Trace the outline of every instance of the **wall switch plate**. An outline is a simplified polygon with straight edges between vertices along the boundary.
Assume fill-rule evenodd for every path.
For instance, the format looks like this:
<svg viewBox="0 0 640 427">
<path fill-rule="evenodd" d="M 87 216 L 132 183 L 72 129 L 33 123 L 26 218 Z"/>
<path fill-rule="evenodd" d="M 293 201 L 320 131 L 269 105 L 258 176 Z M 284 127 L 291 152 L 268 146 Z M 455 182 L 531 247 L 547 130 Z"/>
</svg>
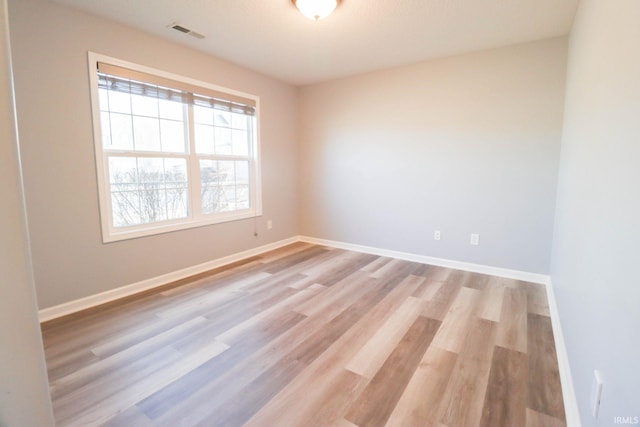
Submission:
<svg viewBox="0 0 640 427">
<path fill-rule="evenodd" d="M 594 418 L 598 418 L 602 394 L 602 385 L 603 387 L 602 376 L 599 370 L 594 370 L 594 379 L 591 396 L 591 403 L 592 413 Z"/>
<path fill-rule="evenodd" d="M 470 240 L 470 244 L 475 246 L 479 245 L 479 234 L 471 234 Z"/>
<path fill-rule="evenodd" d="M 438 241 L 441 240 L 441 234 L 440 230 L 436 230 L 434 231 L 434 235 L 433 239 Z"/>
<path fill-rule="evenodd" d="M 273 228 L 272 220 L 267 220 L 267 229 L 270 230 Z"/>
</svg>

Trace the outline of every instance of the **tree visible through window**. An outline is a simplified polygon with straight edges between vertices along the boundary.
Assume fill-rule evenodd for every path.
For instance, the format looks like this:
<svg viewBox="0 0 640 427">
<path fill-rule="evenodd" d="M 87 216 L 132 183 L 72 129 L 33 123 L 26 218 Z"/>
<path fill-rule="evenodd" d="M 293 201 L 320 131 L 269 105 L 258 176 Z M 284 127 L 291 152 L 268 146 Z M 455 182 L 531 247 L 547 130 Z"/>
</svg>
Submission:
<svg viewBox="0 0 640 427">
<path fill-rule="evenodd" d="M 247 217 L 259 214 L 256 118 L 257 98 L 222 92 L 218 87 L 201 86 L 175 76 L 157 75 L 128 63 L 128 68 L 94 58 L 95 92 L 99 126 L 96 156 L 99 167 L 103 232 L 106 241 Z"/>
</svg>

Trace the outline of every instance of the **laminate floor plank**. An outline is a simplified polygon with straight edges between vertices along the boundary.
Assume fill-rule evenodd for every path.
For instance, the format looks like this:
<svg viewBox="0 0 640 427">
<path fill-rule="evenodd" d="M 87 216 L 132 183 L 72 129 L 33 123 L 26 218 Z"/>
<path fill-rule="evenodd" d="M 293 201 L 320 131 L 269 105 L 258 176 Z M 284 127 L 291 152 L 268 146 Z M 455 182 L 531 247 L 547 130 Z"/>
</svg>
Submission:
<svg viewBox="0 0 640 427">
<path fill-rule="evenodd" d="M 102 315 L 92 315 L 88 317 L 79 317 L 75 323 L 71 323 L 65 327 L 60 327 L 54 330 L 48 329 L 43 330 L 43 337 L 47 356 L 53 358 L 84 348 L 88 345 L 94 344 L 106 335 L 116 336 L 127 332 L 132 325 L 152 321 L 157 317 L 154 312 L 154 307 L 162 307 L 166 302 L 166 298 L 159 295 L 146 298 L 137 305 L 128 302 L 125 309 L 118 312 L 114 309 L 108 310 Z"/>
<path fill-rule="evenodd" d="M 207 308 L 192 314 L 195 315 L 201 315 L 211 321 L 214 328 L 221 334 L 231 329 L 244 322 L 250 321 L 255 316 L 261 316 L 263 312 L 291 297 L 297 294 L 299 291 L 286 287 L 281 287 L 276 292 L 259 295 L 248 296 L 223 307 L 217 307 L 214 309 Z"/>
<path fill-rule="evenodd" d="M 380 328 L 376 333 L 347 365 L 345 369 L 370 379 L 374 376 L 385 361 L 420 314 L 422 307 L 422 303 L 418 298 L 412 297 L 408 297 L 398 308 L 394 313 Z"/>
<path fill-rule="evenodd" d="M 297 242 L 277 249 L 272 250 L 259 255 L 257 256 L 265 263 L 269 263 L 291 255 L 295 253 L 309 248 L 316 245 L 304 242 Z"/>
<path fill-rule="evenodd" d="M 156 316 L 164 318 L 178 317 L 186 313 L 193 313 L 199 310 L 201 312 L 225 305 L 231 301 L 239 299 L 248 294 L 248 292 L 243 292 L 242 289 L 244 285 L 272 277 L 268 274 L 259 272 L 248 276 L 238 281 L 232 285 L 231 284 L 224 287 L 219 287 L 216 292 L 205 292 L 204 295 L 198 294 L 194 294 L 187 298 L 183 298 L 163 309 L 157 310 Z"/>
<path fill-rule="evenodd" d="M 222 427 L 358 427 L 565 426 L 565 418 L 557 362 L 545 288 L 536 284 L 303 243 L 296 243 L 136 295 L 43 324 L 42 328 L 55 418 L 57 426 Z"/>
<path fill-rule="evenodd" d="M 466 279 L 463 283 L 463 286 L 478 290 L 483 290 L 487 289 L 490 285 L 489 284 L 490 279 L 491 281 L 491 276 L 477 273 L 469 273 Z"/>
<path fill-rule="evenodd" d="M 481 418 L 483 406 L 491 365 L 496 332 L 496 323 L 477 318 L 467 324 L 465 330 L 466 338 L 454 369 L 455 374 L 449 382 L 441 405 L 440 420 L 443 424 L 451 426 L 478 426 Z"/>
<path fill-rule="evenodd" d="M 329 426 L 334 427 L 360 427 L 344 419 L 339 419 L 334 423 Z"/>
<path fill-rule="evenodd" d="M 256 256 L 230 264 L 231 265 L 216 268 L 189 278 L 180 280 L 165 288 L 160 294 L 164 296 L 171 296 L 187 294 L 201 289 L 209 284 L 214 283 L 219 287 L 223 287 L 225 283 L 223 279 L 230 276 L 239 277 L 242 275 L 247 275 L 260 270 L 264 267 L 264 262 L 260 257 Z"/>
<path fill-rule="evenodd" d="M 519 285 L 524 288 L 527 295 L 527 303 L 528 313 L 537 314 L 543 316 L 549 316 L 549 307 L 547 299 L 545 287 L 542 285 L 524 282 L 519 282 Z"/>
<path fill-rule="evenodd" d="M 418 317 L 411 326 L 404 336 L 396 346 L 391 354 L 344 418 L 358 425 L 384 425 L 394 409 L 413 373 L 440 326 L 440 322 L 426 317 Z"/>
<path fill-rule="evenodd" d="M 137 406 L 149 417 L 154 420 L 166 414 L 171 409 L 179 408 L 193 396 L 209 386 L 223 384 L 226 381 L 218 381 L 222 376 L 232 377 L 234 372 L 244 372 L 243 366 L 255 366 L 260 357 L 254 357 L 265 346 L 264 342 L 246 341 L 232 347 L 217 357 L 205 363 L 174 382 L 139 402 Z M 274 331 L 273 337 L 267 337 L 274 340 L 288 329 L 283 329 L 279 331 Z"/>
<path fill-rule="evenodd" d="M 296 360 L 283 359 L 241 389 L 234 393 L 226 393 L 226 398 L 222 400 L 216 405 L 210 405 L 208 414 L 195 425 L 201 427 L 226 427 L 241 426 L 247 421 L 272 398 L 280 391 L 308 365 Z"/>
<path fill-rule="evenodd" d="M 136 361 L 125 367 L 118 369 L 108 375 L 94 379 L 90 384 L 84 384 L 78 387 L 58 396 L 52 395 L 53 410 L 57 425 L 77 425 L 80 419 L 90 414 L 96 413 L 96 418 L 101 417 L 100 406 L 106 397 L 116 395 L 119 391 L 123 391 L 156 372 L 165 370 L 179 360 L 182 355 L 174 349 L 169 347 L 163 347 L 155 351 L 141 355 Z M 98 425 L 97 420 L 84 420 L 91 421 L 87 425 Z M 105 423 L 109 418 L 101 420 Z M 154 390 L 147 390 L 151 394 Z"/>
<path fill-rule="evenodd" d="M 528 408 L 546 415 L 561 419 L 565 418 L 555 346 L 550 318 L 536 314 L 528 313 L 528 346 L 529 364 L 528 387 Z"/>
<path fill-rule="evenodd" d="M 420 362 L 386 424 L 387 427 L 437 426 L 438 422 L 438 409 L 441 405 L 444 397 L 444 393 L 450 380 L 454 375 L 454 369 L 459 355 L 438 348 L 431 345 Z"/>
<path fill-rule="evenodd" d="M 330 381 L 326 381 L 326 386 L 320 388 L 313 398 L 314 404 L 309 406 L 303 414 L 302 421 L 292 422 L 292 426 L 299 425 L 303 423 L 319 426 L 329 426 L 341 423 L 350 403 L 356 399 L 362 392 L 367 384 L 364 378 L 348 370 L 336 370 Z"/>
<path fill-rule="evenodd" d="M 200 351 L 184 355 L 165 369 L 158 370 L 151 374 L 119 391 L 100 400 L 96 406 L 84 410 L 76 414 L 70 425 L 81 426 L 103 424 L 156 391 L 170 384 L 177 379 L 228 349 L 230 347 L 215 341 Z"/>
<path fill-rule="evenodd" d="M 374 260 L 360 269 L 367 272 L 372 273 L 383 267 L 383 266 L 392 261 L 392 259 L 391 258 L 383 257 L 378 257 Z"/>
<path fill-rule="evenodd" d="M 301 302 L 303 302 L 311 298 L 322 290 L 325 287 L 319 284 L 318 287 L 313 287 L 297 292 L 255 315 L 249 318 L 218 335 L 216 339 L 229 345 L 233 345 L 243 340 L 251 338 L 256 335 L 263 335 L 273 324 L 278 324 L 283 316 L 288 314 L 301 316 L 297 313 L 291 312 L 291 309 Z"/>
<path fill-rule="evenodd" d="M 128 408 L 128 409 L 112 418 L 103 425 L 106 427 L 116 427 L 120 426 L 135 427 L 152 427 L 153 423 L 151 419 L 146 416 L 137 406 L 132 406 Z"/>
<path fill-rule="evenodd" d="M 363 256 L 363 254 L 337 249 L 332 251 L 328 251 L 325 255 L 314 258 L 303 263 L 299 263 L 297 266 L 302 274 L 311 277 L 317 277 L 328 274 L 330 275 L 339 274 L 340 269 Z"/>
<path fill-rule="evenodd" d="M 375 279 L 371 278 L 366 272 L 357 271 L 338 282 L 313 298 L 298 305 L 294 310 L 302 314 L 309 316 L 319 315 L 326 318 L 334 317 L 338 313 L 342 311 L 346 307 L 350 305 L 362 295 L 368 292 L 369 288 Z"/>
<path fill-rule="evenodd" d="M 167 336 L 175 330 L 179 331 L 170 335 L 172 340 L 179 339 L 191 333 L 199 333 L 204 332 L 203 329 L 209 327 L 205 317 L 197 315 L 188 315 L 168 319 L 158 318 L 152 320 L 144 323 L 138 328 L 134 328 L 130 327 L 127 334 L 113 335 L 106 337 L 94 345 L 90 346 L 91 353 L 103 359 L 135 347 L 143 343 L 151 343 L 159 337 Z M 195 321 L 203 323 L 195 331 L 182 329 Z"/>
<path fill-rule="evenodd" d="M 526 427 L 564 427 L 565 425 L 564 421 L 560 419 L 544 414 L 538 412 L 527 408 L 526 411 Z"/>
<path fill-rule="evenodd" d="M 500 346 L 525 353 L 527 353 L 527 295 L 525 290 L 520 288 L 516 289 L 510 288 L 505 288 L 503 296 L 503 302 L 501 316 L 498 328 L 496 344 Z"/>
<path fill-rule="evenodd" d="M 107 373 L 116 371 L 121 368 L 125 369 L 142 360 L 142 355 L 150 354 L 156 350 L 166 348 L 171 342 L 171 340 L 176 338 L 191 330 L 204 327 L 207 321 L 205 318 L 199 317 L 191 320 L 126 349 L 80 369 L 70 374 L 50 383 L 51 393 L 54 400 L 59 400 L 59 397 L 64 395 L 66 391 L 80 388 L 97 380 L 108 378 Z"/>
<path fill-rule="evenodd" d="M 499 425 L 524 426 L 526 421 L 527 382 L 528 372 L 527 355 L 495 345 L 487 390 L 484 403 L 482 418 L 479 425 L 489 427 Z"/>
<path fill-rule="evenodd" d="M 300 264 L 307 260 L 311 260 L 318 255 L 327 254 L 327 249 L 317 246 L 313 246 L 291 255 L 266 264 L 264 271 L 271 274 L 276 274 L 285 271 L 289 268 L 299 268 Z"/>
<path fill-rule="evenodd" d="M 60 378 L 68 375 L 83 367 L 99 361 L 101 359 L 88 349 L 87 347 L 85 350 L 73 351 L 59 356 L 55 358 L 50 357 L 49 359 L 51 362 L 47 364 L 48 380 L 52 382 Z"/>
<path fill-rule="evenodd" d="M 420 287 L 414 292 L 413 296 L 421 299 L 425 301 L 429 301 L 433 299 L 438 291 L 443 286 L 444 282 L 442 281 L 436 281 L 423 277 L 423 281 L 421 283 Z M 417 277 L 421 277 L 423 276 L 415 276 Z"/>
<path fill-rule="evenodd" d="M 453 352 L 460 353 L 465 343 L 466 336 L 460 333 L 461 330 L 467 330 L 469 323 L 473 321 L 481 296 L 481 292 L 471 288 L 463 287 L 459 292 L 449 309 L 444 320 L 433 341 L 433 345 L 439 348 Z"/>
<path fill-rule="evenodd" d="M 384 265 L 370 273 L 371 277 L 381 278 L 385 276 L 386 274 L 393 273 L 399 265 L 402 265 L 404 261 L 398 259 L 394 259 L 389 262 L 385 263 Z"/>
<path fill-rule="evenodd" d="M 479 317 L 496 322 L 500 322 L 501 315 L 505 290 L 500 286 L 489 286 L 484 291 L 480 304 L 480 308 L 478 314 Z"/>
<path fill-rule="evenodd" d="M 347 262 L 333 268 L 325 271 L 320 274 L 315 274 L 310 276 L 314 277 L 316 282 L 327 286 L 331 286 L 340 281 L 346 276 L 348 276 L 358 271 L 363 267 L 369 264 L 377 258 L 375 255 L 365 254 L 358 254 L 358 256 L 352 258 Z M 371 277 L 376 277 L 373 273 Z"/>
<path fill-rule="evenodd" d="M 454 270 L 445 267 L 426 265 L 425 273 L 421 275 L 430 280 L 436 282 L 443 282 L 447 281 L 449 277 Z"/>
<path fill-rule="evenodd" d="M 443 321 L 448 312 L 451 305 L 462 288 L 461 283 L 457 282 L 452 278 L 447 278 L 431 297 L 429 302 L 423 311 L 423 315 L 436 320 Z"/>
</svg>

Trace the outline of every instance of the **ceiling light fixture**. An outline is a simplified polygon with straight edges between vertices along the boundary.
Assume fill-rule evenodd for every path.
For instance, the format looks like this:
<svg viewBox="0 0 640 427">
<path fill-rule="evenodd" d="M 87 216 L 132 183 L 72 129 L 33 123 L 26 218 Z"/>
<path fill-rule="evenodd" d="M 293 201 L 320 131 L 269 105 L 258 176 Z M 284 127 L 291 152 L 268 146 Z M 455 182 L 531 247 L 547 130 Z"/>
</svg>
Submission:
<svg viewBox="0 0 640 427">
<path fill-rule="evenodd" d="M 316 21 L 324 18 L 328 16 L 333 12 L 340 2 L 342 0 L 292 0 L 292 2 L 302 14 L 308 18 Z"/>
</svg>

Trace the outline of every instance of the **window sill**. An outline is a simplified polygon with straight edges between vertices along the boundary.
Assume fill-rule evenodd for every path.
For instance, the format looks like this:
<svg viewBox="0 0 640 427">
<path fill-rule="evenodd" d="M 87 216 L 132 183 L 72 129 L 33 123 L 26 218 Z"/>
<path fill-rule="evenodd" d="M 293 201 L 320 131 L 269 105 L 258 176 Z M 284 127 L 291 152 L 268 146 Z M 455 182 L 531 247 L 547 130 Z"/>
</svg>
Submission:
<svg viewBox="0 0 640 427">
<path fill-rule="evenodd" d="M 222 214 L 212 217 L 195 220 L 182 220 L 128 227 L 126 228 L 103 230 L 103 243 L 108 243 L 173 232 L 194 228 L 241 220 L 262 216 L 262 211 L 247 210 L 240 213 L 231 213 L 226 215 Z"/>
</svg>

